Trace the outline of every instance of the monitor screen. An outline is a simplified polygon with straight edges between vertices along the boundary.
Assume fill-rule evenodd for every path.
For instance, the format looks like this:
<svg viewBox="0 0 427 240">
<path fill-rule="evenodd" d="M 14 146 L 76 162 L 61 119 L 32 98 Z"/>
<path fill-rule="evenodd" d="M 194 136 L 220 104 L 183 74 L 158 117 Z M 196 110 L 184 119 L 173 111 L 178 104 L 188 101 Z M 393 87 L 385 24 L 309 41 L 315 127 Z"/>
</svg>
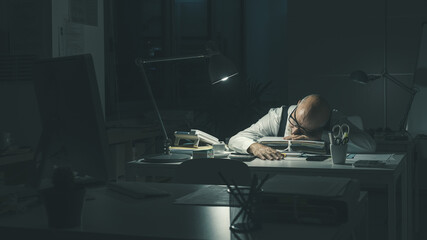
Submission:
<svg viewBox="0 0 427 240">
<path fill-rule="evenodd" d="M 104 116 L 102 111 L 99 92 L 92 58 L 90 54 L 79 55 L 46 59 L 38 61 L 35 66 L 35 88 L 42 124 L 42 132 L 36 153 L 36 160 L 38 173 L 35 181 L 39 184 L 50 178 L 55 167 L 70 167 L 74 172 L 76 179 L 105 182 L 112 176 L 111 163 L 108 152 L 108 147 Z"/>
</svg>

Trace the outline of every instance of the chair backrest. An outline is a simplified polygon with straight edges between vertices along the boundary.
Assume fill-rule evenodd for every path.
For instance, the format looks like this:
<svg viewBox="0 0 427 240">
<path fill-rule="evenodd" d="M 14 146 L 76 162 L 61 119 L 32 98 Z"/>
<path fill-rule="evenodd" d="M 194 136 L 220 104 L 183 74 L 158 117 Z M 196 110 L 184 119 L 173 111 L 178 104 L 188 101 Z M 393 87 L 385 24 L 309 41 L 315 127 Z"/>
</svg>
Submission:
<svg viewBox="0 0 427 240">
<path fill-rule="evenodd" d="M 357 115 L 347 116 L 348 121 L 349 121 L 357 127 L 362 130 L 364 130 L 363 122 L 361 117 Z"/>
<path fill-rule="evenodd" d="M 204 158 L 202 159 L 193 159 L 182 162 L 177 169 L 175 177 L 173 182 L 181 183 L 204 184 L 225 184 L 225 183 L 220 176 L 219 171 L 223 176 L 231 185 L 234 181 L 237 185 L 250 185 L 251 175 L 249 167 L 244 163 L 238 160 L 226 159 Z"/>
</svg>

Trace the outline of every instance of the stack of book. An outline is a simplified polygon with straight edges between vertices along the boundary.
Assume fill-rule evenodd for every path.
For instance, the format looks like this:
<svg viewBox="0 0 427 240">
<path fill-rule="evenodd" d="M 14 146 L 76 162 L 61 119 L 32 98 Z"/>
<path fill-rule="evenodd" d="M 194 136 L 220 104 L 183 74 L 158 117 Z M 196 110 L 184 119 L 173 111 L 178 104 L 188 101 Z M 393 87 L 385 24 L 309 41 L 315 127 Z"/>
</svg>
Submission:
<svg viewBox="0 0 427 240">
<path fill-rule="evenodd" d="M 327 154 L 326 146 L 324 141 L 301 140 L 286 140 L 282 138 L 284 137 L 263 137 L 258 140 L 259 143 L 277 149 L 292 151 L 297 152 L 301 152 L 319 154 Z"/>
<path fill-rule="evenodd" d="M 185 146 L 170 146 L 169 148 L 171 153 L 175 153 L 186 154 L 193 156 L 193 158 L 212 158 L 214 157 L 213 148 L 211 145 L 207 145 L 205 146 L 200 146 L 196 147 L 190 146 L 189 147 Z"/>
</svg>

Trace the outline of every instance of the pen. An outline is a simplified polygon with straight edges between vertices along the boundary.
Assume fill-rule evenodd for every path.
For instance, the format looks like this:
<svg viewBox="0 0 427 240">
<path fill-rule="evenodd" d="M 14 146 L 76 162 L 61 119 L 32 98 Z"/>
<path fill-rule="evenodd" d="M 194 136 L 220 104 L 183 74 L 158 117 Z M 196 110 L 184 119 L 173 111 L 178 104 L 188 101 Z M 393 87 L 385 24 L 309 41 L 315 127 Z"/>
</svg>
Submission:
<svg viewBox="0 0 427 240">
<path fill-rule="evenodd" d="M 330 143 L 333 144 L 334 144 L 333 137 L 332 138 L 332 133 L 330 132 L 328 132 L 329 138 Z"/>
</svg>

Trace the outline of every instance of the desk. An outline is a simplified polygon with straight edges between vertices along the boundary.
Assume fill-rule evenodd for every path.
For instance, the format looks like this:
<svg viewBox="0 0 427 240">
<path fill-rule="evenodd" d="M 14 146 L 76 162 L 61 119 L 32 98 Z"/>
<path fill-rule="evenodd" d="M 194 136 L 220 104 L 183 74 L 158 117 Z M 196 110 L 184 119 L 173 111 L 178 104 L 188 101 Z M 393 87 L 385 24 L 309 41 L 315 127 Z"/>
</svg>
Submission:
<svg viewBox="0 0 427 240">
<path fill-rule="evenodd" d="M 219 239 L 223 240 L 232 239 L 275 239 L 286 236 L 286 239 L 310 239 L 322 240 L 334 239 L 338 240 L 349 239 L 351 235 L 348 224 L 330 226 L 269 223 L 263 224 L 263 229 L 248 236 L 235 235 L 229 230 L 230 218 L 230 212 L 229 207 L 221 206 L 197 206 L 172 204 L 175 199 L 202 188 L 208 185 L 153 183 L 148 183 L 148 185 L 172 193 L 167 197 L 140 199 L 134 199 L 102 187 L 88 190 L 86 194 L 86 199 L 83 210 L 81 227 L 58 230 L 48 229 L 47 224 L 47 218 L 42 205 L 38 205 L 24 213 L 4 216 L 0 216 L 0 230 L 2 239 L 49 239 Z M 362 192 L 359 200 L 360 212 L 364 212 L 367 202 L 367 194 Z M 362 219 L 358 219 L 359 224 Z"/>
<path fill-rule="evenodd" d="M 350 164 L 342 165 L 334 165 L 330 158 L 321 162 L 311 162 L 307 161 L 303 158 L 288 158 L 278 161 L 265 161 L 260 159 L 256 159 L 250 162 L 246 162 L 253 173 L 262 174 L 281 174 L 329 176 L 338 177 L 344 177 L 358 179 L 362 186 L 379 186 L 381 187 L 386 186 L 387 191 L 388 207 L 387 213 L 388 217 L 387 223 L 388 231 L 388 239 L 393 240 L 397 239 L 397 203 L 398 193 L 400 193 L 401 205 L 401 213 L 402 239 L 407 239 L 407 233 L 408 211 L 407 205 L 408 191 L 397 191 L 399 179 L 402 190 L 408 188 L 406 161 L 406 154 L 395 154 L 390 162 L 389 161 L 385 168 L 353 168 Z M 135 180 L 141 177 L 148 176 L 168 176 L 173 177 L 175 170 L 179 165 L 179 163 L 163 163 L 161 164 L 132 161 L 127 164 L 126 177 L 129 180 Z"/>
</svg>

